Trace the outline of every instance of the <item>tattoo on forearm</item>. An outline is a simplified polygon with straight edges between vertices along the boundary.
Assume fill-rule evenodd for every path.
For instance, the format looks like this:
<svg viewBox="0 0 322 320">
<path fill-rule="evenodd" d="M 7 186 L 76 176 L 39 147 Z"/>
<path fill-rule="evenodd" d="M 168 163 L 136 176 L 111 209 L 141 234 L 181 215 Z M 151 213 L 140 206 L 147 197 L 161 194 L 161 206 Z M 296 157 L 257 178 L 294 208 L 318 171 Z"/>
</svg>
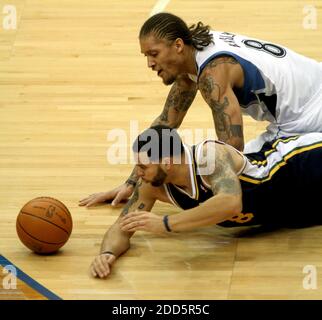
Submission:
<svg viewBox="0 0 322 320">
<path fill-rule="evenodd" d="M 171 91 L 167 100 L 164 108 L 160 116 L 161 123 L 162 122 L 168 122 L 168 117 L 170 106 L 171 96 L 170 98 L 171 93 Z"/>
<path fill-rule="evenodd" d="M 240 125 L 231 125 L 230 128 L 232 136 L 237 137 L 243 137 L 242 126 Z"/>
<path fill-rule="evenodd" d="M 179 100 L 177 104 L 175 106 L 174 104 L 174 109 L 178 112 L 185 112 L 188 110 L 192 103 L 196 95 L 196 91 L 181 91 L 183 92 L 179 92 Z"/>
<path fill-rule="evenodd" d="M 134 182 L 133 185 L 138 181 L 139 177 L 138 178 L 136 171 L 137 173 L 136 168 L 136 166 L 135 166 L 132 172 L 127 181 L 132 181 Z"/>
<path fill-rule="evenodd" d="M 170 109 L 174 109 L 177 112 L 185 112 L 188 110 L 192 103 L 196 95 L 197 91 L 197 87 L 191 90 L 180 90 L 180 86 L 176 81 L 172 86 L 166 101 L 164 109 L 161 114 L 159 118 L 160 121 L 164 123 L 169 121 L 169 113 Z M 158 123 L 154 123 L 154 125 L 156 124 Z"/>
<path fill-rule="evenodd" d="M 143 204 L 142 202 L 138 207 L 138 209 L 142 210 L 145 206 L 144 202 Z"/>
<path fill-rule="evenodd" d="M 126 215 L 129 211 L 129 210 L 135 202 L 136 203 L 139 197 L 139 189 L 142 183 L 143 182 L 141 182 L 137 184 L 135 188 L 132 196 L 128 201 L 122 211 L 122 215 Z"/>
</svg>

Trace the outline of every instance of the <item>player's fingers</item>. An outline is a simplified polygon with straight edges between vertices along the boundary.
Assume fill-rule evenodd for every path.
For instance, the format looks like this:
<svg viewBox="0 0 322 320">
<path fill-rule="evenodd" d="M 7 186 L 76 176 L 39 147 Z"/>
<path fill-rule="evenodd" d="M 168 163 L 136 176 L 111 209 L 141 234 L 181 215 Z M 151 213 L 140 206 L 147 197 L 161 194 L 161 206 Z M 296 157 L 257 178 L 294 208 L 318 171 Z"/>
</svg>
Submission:
<svg viewBox="0 0 322 320">
<path fill-rule="evenodd" d="M 129 213 L 123 217 L 120 223 L 121 226 L 124 225 L 134 222 L 138 222 L 147 220 L 148 218 L 148 216 L 143 212 L 133 212 Z"/>
<path fill-rule="evenodd" d="M 116 191 L 112 190 L 113 191 L 109 191 L 105 194 L 106 200 L 111 200 L 115 197 L 116 193 Z"/>
<path fill-rule="evenodd" d="M 132 220 L 126 219 L 127 220 L 123 219 L 125 220 L 121 220 L 119 224 L 122 230 L 122 228 L 128 228 L 133 222 Z"/>
<path fill-rule="evenodd" d="M 96 259 L 94 263 L 95 270 L 102 279 L 105 275 L 106 269 L 100 260 L 101 259 Z"/>
<path fill-rule="evenodd" d="M 127 215 L 126 214 L 123 218 L 123 221 L 127 221 L 132 222 L 137 221 L 141 219 L 143 215 L 143 213 L 133 212 L 132 212 Z"/>
<path fill-rule="evenodd" d="M 90 197 L 86 197 L 88 198 L 85 198 L 79 201 L 79 205 L 85 205 L 90 199 Z"/>
<path fill-rule="evenodd" d="M 111 270 L 111 266 L 109 262 L 108 256 L 106 255 L 101 255 L 100 257 L 99 255 L 100 262 L 101 260 L 103 267 L 104 265 L 104 277 L 105 277 L 109 274 Z"/>
<path fill-rule="evenodd" d="M 112 202 L 112 206 L 115 206 L 121 202 L 121 201 L 125 196 L 123 192 L 118 192 L 115 197 L 113 201 Z"/>
<path fill-rule="evenodd" d="M 97 194 L 92 194 L 88 196 L 87 197 L 82 199 L 81 201 L 80 199 L 80 202 L 87 201 L 92 198 L 92 197 L 96 195 Z"/>
<path fill-rule="evenodd" d="M 93 194 L 89 196 L 88 197 L 81 200 L 80 199 L 79 205 L 83 205 L 81 206 L 88 204 L 90 200 L 91 201 L 93 199 L 95 199 L 96 195 L 97 194 Z"/>
<path fill-rule="evenodd" d="M 88 203 L 88 201 L 84 201 L 84 202 L 79 203 L 79 206 L 86 206 Z"/>
<path fill-rule="evenodd" d="M 98 200 L 97 202 L 97 199 L 94 198 L 93 200 L 87 202 L 86 207 L 90 207 L 96 204 L 97 204 Z"/>
<path fill-rule="evenodd" d="M 87 197 L 80 200 L 79 201 L 79 202 L 83 202 L 87 200 L 89 197 L 90 196 Z"/>
<path fill-rule="evenodd" d="M 97 271 L 96 273 L 94 266 L 93 268 L 93 264 L 90 269 L 91 273 L 93 277 L 97 277 L 98 276 Z"/>
<path fill-rule="evenodd" d="M 122 231 L 130 232 L 143 231 L 147 231 L 146 228 L 145 228 L 141 226 L 137 226 L 130 228 L 125 230 L 125 229 L 123 230 L 122 228 Z"/>
<path fill-rule="evenodd" d="M 116 259 L 117 258 L 113 255 L 109 255 L 111 256 L 108 256 L 107 260 L 110 265 L 114 263 Z"/>
<path fill-rule="evenodd" d="M 110 268 L 109 257 L 108 255 L 101 255 L 100 259 L 101 259 L 103 266 L 104 264 L 105 270 L 106 271 L 105 274 L 107 272 L 108 273 L 110 272 Z"/>
<path fill-rule="evenodd" d="M 145 225 L 144 221 L 133 221 L 131 222 L 125 223 L 120 225 L 122 231 L 133 231 L 142 230 L 143 226 Z"/>
</svg>

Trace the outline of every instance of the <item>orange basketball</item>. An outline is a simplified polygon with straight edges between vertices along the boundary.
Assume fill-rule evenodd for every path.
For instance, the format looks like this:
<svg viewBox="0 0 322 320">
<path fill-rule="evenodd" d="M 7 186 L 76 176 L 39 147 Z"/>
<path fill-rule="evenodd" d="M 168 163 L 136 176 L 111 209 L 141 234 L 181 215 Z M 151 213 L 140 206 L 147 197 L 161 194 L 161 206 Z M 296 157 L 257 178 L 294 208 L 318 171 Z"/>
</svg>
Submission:
<svg viewBox="0 0 322 320">
<path fill-rule="evenodd" d="M 72 218 L 70 213 L 66 206 L 61 202 L 53 198 L 47 197 L 39 197 L 30 201 L 23 206 L 18 215 L 16 223 L 17 234 L 24 245 L 34 252 L 42 254 L 47 254 L 55 252 L 65 244 L 69 238 L 72 231 Z"/>
</svg>

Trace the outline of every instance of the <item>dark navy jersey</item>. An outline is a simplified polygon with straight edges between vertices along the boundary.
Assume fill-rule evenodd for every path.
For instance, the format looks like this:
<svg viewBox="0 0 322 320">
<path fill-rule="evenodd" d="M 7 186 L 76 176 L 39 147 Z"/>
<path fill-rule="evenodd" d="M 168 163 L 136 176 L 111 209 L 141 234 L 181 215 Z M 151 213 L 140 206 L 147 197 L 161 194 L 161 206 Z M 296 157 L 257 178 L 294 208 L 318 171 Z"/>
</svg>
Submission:
<svg viewBox="0 0 322 320">
<path fill-rule="evenodd" d="M 241 183 L 243 207 L 242 212 L 232 218 L 221 223 L 219 225 L 227 227 L 254 225 L 264 225 L 298 227 L 322 223 L 322 209 L 317 204 L 322 188 L 322 133 L 312 133 L 307 135 L 284 138 L 264 144 L 262 150 L 256 153 L 244 155 L 245 164 L 241 172 L 237 174 Z M 214 196 L 211 188 L 199 173 L 198 162 L 199 151 L 205 141 L 189 150 L 186 146 L 185 151 L 191 160 L 190 167 L 190 175 L 193 194 L 189 194 L 178 186 L 171 184 L 164 185 L 168 197 L 175 205 L 185 210 L 196 206 Z"/>
</svg>

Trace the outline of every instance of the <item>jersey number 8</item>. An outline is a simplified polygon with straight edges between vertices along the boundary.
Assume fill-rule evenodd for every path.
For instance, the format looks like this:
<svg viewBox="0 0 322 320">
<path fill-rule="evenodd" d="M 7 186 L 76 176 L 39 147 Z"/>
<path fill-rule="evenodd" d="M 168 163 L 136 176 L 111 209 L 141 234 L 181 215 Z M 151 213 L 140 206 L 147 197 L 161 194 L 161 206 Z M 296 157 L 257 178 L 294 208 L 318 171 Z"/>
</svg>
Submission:
<svg viewBox="0 0 322 320">
<path fill-rule="evenodd" d="M 263 43 L 257 40 L 253 40 L 249 39 L 250 40 L 244 40 L 243 43 L 244 43 L 246 47 L 258 50 L 263 51 L 272 55 L 278 58 L 281 58 L 285 56 L 286 54 L 286 50 L 283 48 L 274 44 L 267 43 Z"/>
</svg>

